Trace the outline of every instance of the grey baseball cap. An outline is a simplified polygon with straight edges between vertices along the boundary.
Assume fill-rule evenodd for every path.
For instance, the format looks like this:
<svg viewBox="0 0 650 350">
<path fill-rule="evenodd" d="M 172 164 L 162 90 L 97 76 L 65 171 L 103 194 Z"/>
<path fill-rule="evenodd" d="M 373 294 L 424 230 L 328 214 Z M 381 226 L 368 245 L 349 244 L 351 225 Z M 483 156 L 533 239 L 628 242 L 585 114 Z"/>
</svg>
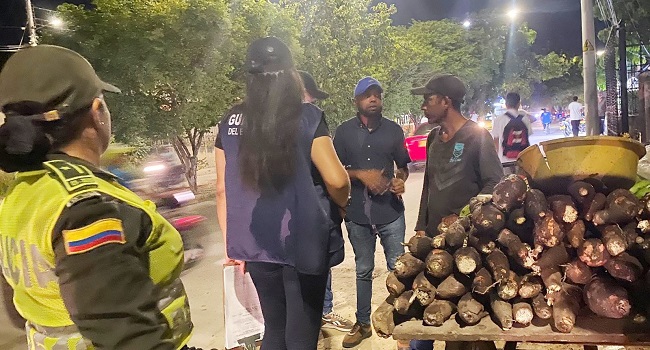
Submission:
<svg viewBox="0 0 650 350">
<path fill-rule="evenodd" d="M 62 47 L 50 45 L 37 45 L 39 46 L 25 48 L 13 54 L 5 64 L 0 74 L 0 112 L 8 105 L 25 102 L 37 103 L 50 110 L 62 114 L 76 111 L 87 106 L 103 92 L 121 92 L 118 88 L 101 80 L 89 62 L 82 56 L 76 52 Z"/>
</svg>

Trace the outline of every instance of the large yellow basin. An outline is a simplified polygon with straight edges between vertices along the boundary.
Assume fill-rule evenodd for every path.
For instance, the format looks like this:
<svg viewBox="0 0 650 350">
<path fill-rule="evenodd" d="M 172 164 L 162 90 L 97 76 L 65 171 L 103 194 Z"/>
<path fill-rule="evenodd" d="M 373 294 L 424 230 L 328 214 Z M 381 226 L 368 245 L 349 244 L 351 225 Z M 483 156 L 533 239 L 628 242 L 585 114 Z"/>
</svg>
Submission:
<svg viewBox="0 0 650 350">
<path fill-rule="evenodd" d="M 533 145 L 521 152 L 518 158 L 518 165 L 528 176 L 533 187 L 541 190 L 546 193 L 565 193 L 568 185 L 573 181 L 593 177 L 599 179 L 610 190 L 618 188 L 630 188 L 636 182 L 638 161 L 646 152 L 644 147 L 641 143 L 627 138 L 611 136 L 589 136 L 565 138 L 543 142 L 539 145 Z"/>
</svg>

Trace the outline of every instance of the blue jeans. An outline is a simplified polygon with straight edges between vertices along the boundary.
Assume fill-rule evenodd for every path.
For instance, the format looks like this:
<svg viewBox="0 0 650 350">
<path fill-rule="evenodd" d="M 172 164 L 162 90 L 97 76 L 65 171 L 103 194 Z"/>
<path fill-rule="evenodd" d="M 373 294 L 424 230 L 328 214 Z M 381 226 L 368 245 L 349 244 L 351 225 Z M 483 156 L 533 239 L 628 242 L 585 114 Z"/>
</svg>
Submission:
<svg viewBox="0 0 650 350">
<path fill-rule="evenodd" d="M 357 309 L 356 314 L 357 322 L 365 325 L 370 324 L 372 289 L 372 278 L 374 267 L 376 240 L 376 236 L 379 236 L 383 248 L 387 263 L 387 267 L 389 271 L 393 270 L 397 258 L 404 253 L 404 248 L 402 244 L 405 238 L 405 218 L 403 213 L 401 216 L 391 223 L 380 225 L 362 225 L 352 222 L 346 222 L 346 225 L 355 256 L 356 270 L 357 300 Z"/>
<path fill-rule="evenodd" d="M 330 268 L 328 275 L 327 283 L 326 287 L 324 300 L 323 315 L 324 316 L 332 312 L 333 310 L 333 302 L 332 281 L 332 277 L 331 270 Z"/>
</svg>

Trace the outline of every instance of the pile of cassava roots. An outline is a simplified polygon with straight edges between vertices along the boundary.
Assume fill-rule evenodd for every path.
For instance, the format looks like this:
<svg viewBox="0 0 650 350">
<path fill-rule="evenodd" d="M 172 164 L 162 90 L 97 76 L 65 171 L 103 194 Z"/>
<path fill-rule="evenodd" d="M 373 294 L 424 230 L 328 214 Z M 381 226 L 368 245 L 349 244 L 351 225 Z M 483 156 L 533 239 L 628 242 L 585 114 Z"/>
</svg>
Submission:
<svg viewBox="0 0 650 350">
<path fill-rule="evenodd" d="M 467 326 L 475 325 L 488 316 L 505 331 L 516 323 L 527 327 L 535 317 L 548 321 L 556 332 L 572 332 L 578 314 L 590 312 L 605 318 L 645 317 L 650 303 L 650 193 L 640 200 L 626 189 L 607 190 L 595 177 L 572 183 L 563 194 L 547 196 L 539 190 L 530 188 L 526 179 L 517 175 L 507 175 L 496 185 L 492 194 L 475 197 L 469 202 L 469 216 L 452 215 L 444 218 L 437 229 L 438 235 L 434 237 L 412 237 L 406 245 L 409 252 L 398 258 L 393 272 L 387 277 L 386 286 L 390 295 L 373 314 L 373 325 L 379 336 L 390 337 L 396 324 L 415 318 L 430 326 L 440 326 L 452 317 Z"/>
</svg>

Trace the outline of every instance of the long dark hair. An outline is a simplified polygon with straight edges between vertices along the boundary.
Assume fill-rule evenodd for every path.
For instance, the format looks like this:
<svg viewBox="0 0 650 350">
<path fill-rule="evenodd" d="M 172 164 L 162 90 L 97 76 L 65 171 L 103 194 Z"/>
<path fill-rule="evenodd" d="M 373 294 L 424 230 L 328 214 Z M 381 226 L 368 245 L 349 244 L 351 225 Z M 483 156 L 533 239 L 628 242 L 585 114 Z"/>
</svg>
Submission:
<svg viewBox="0 0 650 350">
<path fill-rule="evenodd" d="M 240 164 L 240 174 L 245 184 L 261 191 L 271 189 L 280 190 L 288 183 L 295 173 L 296 169 L 296 146 L 300 125 L 299 121 L 302 109 L 303 87 L 298 73 L 294 68 L 272 73 L 250 74 L 247 82 L 242 127 L 242 132 L 239 152 Z"/>
</svg>

